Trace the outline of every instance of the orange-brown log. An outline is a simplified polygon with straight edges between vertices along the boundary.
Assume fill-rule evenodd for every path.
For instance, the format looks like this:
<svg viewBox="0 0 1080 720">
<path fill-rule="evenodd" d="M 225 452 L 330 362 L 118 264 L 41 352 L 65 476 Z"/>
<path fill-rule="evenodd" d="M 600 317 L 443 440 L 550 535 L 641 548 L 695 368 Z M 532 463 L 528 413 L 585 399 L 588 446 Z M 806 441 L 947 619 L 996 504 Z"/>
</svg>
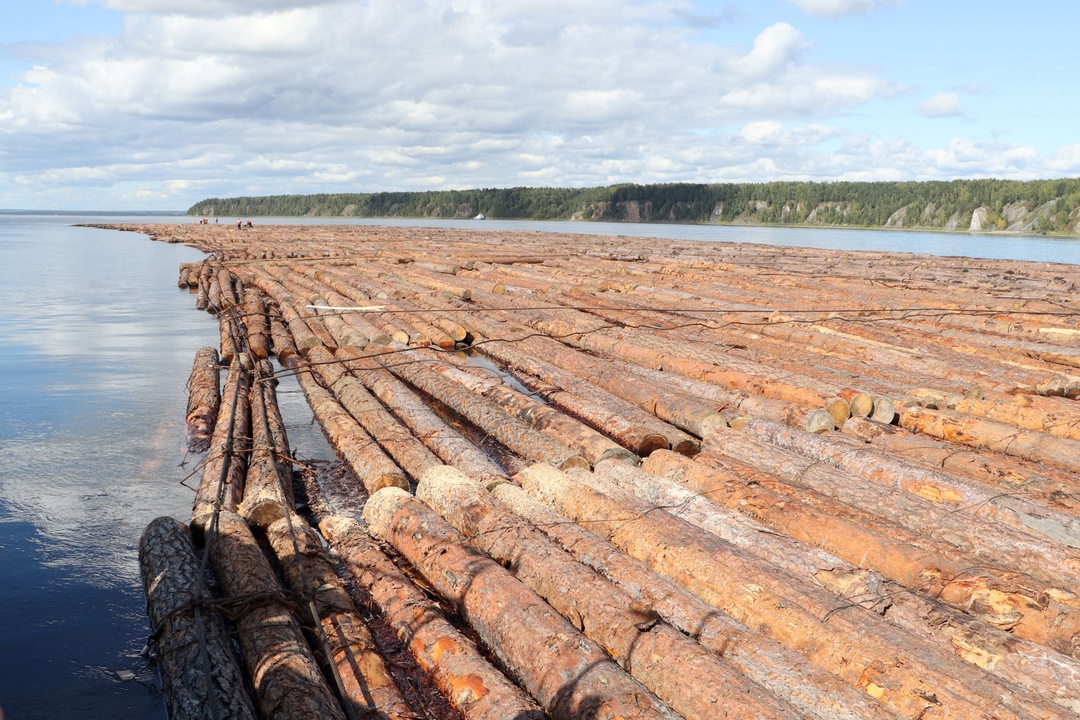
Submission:
<svg viewBox="0 0 1080 720">
<path fill-rule="evenodd" d="M 432 510 L 403 490 L 387 488 L 372 496 L 365 507 L 364 518 L 374 535 L 392 544 L 427 579 L 441 596 L 454 603 L 492 652 L 555 719 L 588 717 L 639 718 L 678 718 L 676 714 L 624 673 L 600 646 L 588 639 L 500 565 L 464 542 L 464 538 Z"/>
<path fill-rule="evenodd" d="M 388 720 L 411 720 L 417 716 L 403 698 L 377 648 L 344 583 L 337 574 L 314 530 L 297 516 L 282 517 L 268 528 L 266 534 L 288 588 L 301 597 L 321 629 L 319 650 L 316 654 L 325 665 L 333 664 L 341 685 L 340 689 L 353 717 L 376 717 Z"/>
<path fill-rule="evenodd" d="M 288 459 L 289 448 L 277 402 L 274 379 L 268 360 L 257 362 L 250 393 L 251 430 L 252 434 L 251 449 L 244 486 L 244 494 L 238 510 L 248 523 L 263 530 L 290 511 L 294 506 L 292 486 L 292 463 Z"/>
<path fill-rule="evenodd" d="M 196 493 L 192 514 L 192 530 L 201 531 L 216 509 L 235 512 L 242 498 L 250 443 L 250 407 L 249 402 L 250 368 L 245 365 L 248 361 L 246 355 L 239 355 L 231 364 L 224 386 L 214 433 L 205 462 L 200 483 Z"/>
<path fill-rule="evenodd" d="M 328 516 L 320 519 L 320 529 L 334 551 L 343 561 L 350 573 L 367 592 L 386 620 L 423 670 L 431 674 L 435 682 L 453 706 L 469 720 L 502 720 L 507 717 L 524 720 L 543 720 L 545 716 L 536 703 L 488 662 L 472 641 L 447 620 L 437 604 L 422 590 L 409 581 L 352 517 Z"/>
<path fill-rule="evenodd" d="M 186 435 L 188 448 L 191 452 L 202 453 L 208 449 L 214 430 L 221 399 L 220 384 L 220 369 L 217 350 L 211 347 L 203 347 L 196 352 L 191 372 L 187 383 L 188 399 L 186 418 Z"/>
<path fill-rule="evenodd" d="M 613 543 L 722 610 L 753 625 L 908 717 L 921 718 L 931 709 L 941 718 L 1061 716 L 1023 693 L 982 676 L 981 672 L 893 628 L 872 612 L 764 564 L 718 538 L 666 513 L 650 513 L 645 503 L 617 502 L 579 483 L 588 473 L 573 470 L 574 478 L 546 466 L 531 466 L 517 476 L 526 490 Z"/>
<path fill-rule="evenodd" d="M 340 404 L 335 397 L 314 378 L 309 366 L 305 364 L 298 371 L 296 377 L 313 411 L 315 417 L 331 445 L 347 463 L 370 494 L 384 487 L 410 487 L 406 476 L 359 424 Z"/>
<path fill-rule="evenodd" d="M 600 538 L 530 497 L 518 486 L 508 483 L 498 483 L 490 491 L 509 507 L 527 519 L 576 558 L 616 584 L 637 601 L 648 605 L 667 621 L 735 665 L 749 678 L 808 717 L 823 720 L 845 720 L 900 717 L 885 706 L 859 690 L 809 662 L 783 645 L 751 629 L 718 610 Z"/>
<path fill-rule="evenodd" d="M 268 358 L 270 353 L 271 335 L 269 320 L 264 302 L 261 293 L 253 288 L 244 289 L 242 310 L 244 323 L 246 330 L 248 351 L 254 359 L 260 360 Z"/>
<path fill-rule="evenodd" d="M 687 720 L 726 717 L 796 717 L 794 711 L 752 683 L 717 656 L 658 618 L 651 609 L 633 600 L 619 588 L 581 564 L 468 477 L 446 465 L 428 470 L 418 484 L 416 496 L 432 507 L 471 542 L 507 568 L 588 637 L 600 644 L 624 669 Z"/>
<path fill-rule="evenodd" d="M 280 586 L 260 547 L 243 519 L 231 512 L 222 512 L 215 526 L 208 528 L 207 540 L 211 561 L 226 597 L 236 601 L 234 621 L 241 650 L 253 684 L 258 705 L 264 716 L 289 720 L 308 720 L 315 717 L 331 720 L 346 720 L 346 716 L 326 682 L 282 591 Z"/>
<path fill-rule="evenodd" d="M 690 493 L 758 519 L 776 531 L 831 550 L 849 548 L 862 566 L 875 568 L 890 578 L 903 563 L 926 556 L 918 550 L 871 532 L 828 512 L 826 507 L 811 507 L 769 490 L 761 475 L 740 475 L 723 468 L 711 467 L 669 452 L 653 454 L 643 465 L 644 470 L 679 483 Z M 887 600 L 886 619 L 931 641 L 941 643 L 958 657 L 1020 685 L 1034 694 L 1043 694 L 1065 707 L 1080 707 L 1080 662 L 1018 637 L 1011 633 L 967 616 L 932 599 L 937 596 L 907 591 L 897 583 L 886 581 L 873 601 Z M 665 496 L 654 494 L 650 499 L 665 497 L 667 501 L 685 502 L 685 495 L 673 493 Z M 783 557 L 782 551 L 772 553 L 773 558 Z M 681 517 L 683 505 L 677 505 Z"/>
</svg>

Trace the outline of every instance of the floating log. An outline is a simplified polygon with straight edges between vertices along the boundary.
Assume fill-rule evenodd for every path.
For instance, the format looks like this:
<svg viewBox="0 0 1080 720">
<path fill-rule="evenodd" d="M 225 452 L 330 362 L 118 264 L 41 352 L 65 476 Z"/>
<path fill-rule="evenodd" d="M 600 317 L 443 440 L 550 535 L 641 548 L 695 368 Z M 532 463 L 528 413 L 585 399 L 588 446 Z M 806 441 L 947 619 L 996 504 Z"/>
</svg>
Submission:
<svg viewBox="0 0 1080 720">
<path fill-rule="evenodd" d="M 264 530 L 272 523 L 286 515 L 294 506 L 292 486 L 292 464 L 290 460 L 288 442 L 278 406 L 274 387 L 277 383 L 268 362 L 264 360 L 256 365 L 254 380 L 250 389 L 250 401 L 252 438 L 250 458 L 245 479 L 244 494 L 238 510 L 249 524 Z"/>
<path fill-rule="evenodd" d="M 378 651 L 370 632 L 359 614 L 343 582 L 337 574 L 314 530 L 296 516 L 285 516 L 267 528 L 267 536 L 287 585 L 294 593 L 303 598 L 312 615 L 312 621 L 320 626 L 319 638 L 325 645 L 320 647 L 323 663 L 332 664 L 351 717 L 376 717 L 388 720 L 411 720 L 417 715 L 404 699 Z"/>
<path fill-rule="evenodd" d="M 163 694 L 168 715 L 172 720 L 202 720 L 209 718 L 255 720 L 258 716 L 220 614 L 209 606 L 213 599 L 208 585 L 200 575 L 200 567 L 187 526 L 169 517 L 160 517 L 150 523 L 140 538 L 139 557 L 156 659 L 161 673 Z"/>
<path fill-rule="evenodd" d="M 271 332 L 269 319 L 261 293 L 253 288 L 245 288 L 243 295 L 242 318 L 245 326 L 248 351 L 255 360 L 261 360 L 269 357 L 271 344 Z"/>
<path fill-rule="evenodd" d="M 214 430 L 221 399 L 220 388 L 220 369 L 217 350 L 211 347 L 202 347 L 196 353 L 191 372 L 187 384 L 187 389 L 189 394 L 186 418 L 186 433 L 188 449 L 192 452 L 199 453 L 205 452 L 209 447 Z"/>
<path fill-rule="evenodd" d="M 409 488 L 409 483 L 405 475 L 361 426 L 338 402 L 334 396 L 316 381 L 309 366 L 305 363 L 297 372 L 297 380 L 311 407 L 315 417 L 327 438 L 341 457 L 348 463 L 370 495 L 384 487 Z"/>
<path fill-rule="evenodd" d="M 374 535 L 389 542 L 415 566 L 442 596 L 454 603 L 492 652 L 521 682 L 553 718 L 609 717 L 636 718 L 675 718 L 679 717 L 625 674 L 598 645 L 587 639 L 533 592 L 522 585 L 497 563 L 464 544 L 463 538 L 438 515 L 403 490 L 387 488 L 372 496 L 365 507 L 364 518 Z"/>
<path fill-rule="evenodd" d="M 216 510 L 236 511 L 242 498 L 250 443 L 250 407 L 249 403 L 250 369 L 246 356 L 242 355 L 234 359 L 228 371 L 214 432 L 193 506 L 192 529 L 200 533 Z"/>
<path fill-rule="evenodd" d="M 370 538 L 355 519 L 331 516 L 320 519 L 320 529 L 360 585 L 365 588 L 387 621 L 423 669 L 430 673 L 451 704 L 469 720 L 503 720 L 508 717 L 523 720 L 544 720 L 545 714 L 529 697 L 490 664 L 472 642 L 453 626 L 426 593 L 412 584 Z"/>
<path fill-rule="evenodd" d="M 264 716 L 292 720 L 306 720 L 317 717 L 332 720 L 346 720 L 346 716 L 327 684 L 282 591 L 281 587 L 254 537 L 243 519 L 233 513 L 222 512 L 207 538 L 211 560 L 226 597 L 234 601 L 234 621 L 241 650 L 254 687 L 259 707 Z"/>
<path fill-rule="evenodd" d="M 722 610 L 755 626 L 908 717 L 920 718 L 931 708 L 940 717 L 970 718 L 982 715 L 1002 717 L 1054 716 L 1058 713 L 1007 687 L 990 681 L 978 673 L 887 625 L 879 616 L 769 567 L 715 537 L 670 515 L 648 512 L 648 505 L 617 502 L 579 483 L 589 475 L 576 470 L 574 479 L 545 466 L 532 466 L 518 475 L 524 488 L 576 522 L 583 522 L 613 543 Z"/>
<path fill-rule="evenodd" d="M 474 544 L 497 561 L 509 567 L 513 575 L 538 594 L 584 634 L 598 643 L 630 674 L 686 719 L 715 719 L 720 707 L 727 714 L 758 718 L 796 716 L 794 712 L 751 683 L 727 663 L 655 616 L 655 612 L 631 599 L 623 591 L 573 559 L 479 485 L 451 467 L 430 468 L 420 480 L 416 494 Z"/>
</svg>

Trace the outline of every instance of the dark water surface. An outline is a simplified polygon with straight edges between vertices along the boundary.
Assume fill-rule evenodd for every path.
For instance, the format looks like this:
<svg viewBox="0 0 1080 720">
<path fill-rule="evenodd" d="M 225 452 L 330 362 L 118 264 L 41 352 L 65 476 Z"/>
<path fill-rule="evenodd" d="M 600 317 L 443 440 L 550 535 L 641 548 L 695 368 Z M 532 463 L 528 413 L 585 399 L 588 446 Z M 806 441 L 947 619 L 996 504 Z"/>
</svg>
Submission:
<svg viewBox="0 0 1080 720">
<path fill-rule="evenodd" d="M 200 260 L 201 253 L 183 246 L 154 243 L 137 234 L 69 227 L 74 222 L 191 222 L 184 217 L 115 218 L 0 214 L 0 518 L 0 704 L 9 720 L 32 718 L 165 718 L 163 703 L 147 688 L 157 682 L 139 655 L 148 635 L 137 557 L 137 541 L 145 525 L 160 514 L 187 519 L 194 492 L 180 483 L 199 460 L 184 453 L 185 384 L 196 348 L 217 342 L 217 320 L 194 309 L 194 297 L 176 288 L 177 263 Z M 1080 241 L 1073 239 L 875 231 L 494 221 L 350 221 L 356 223 L 639 235 L 673 239 L 753 242 L 846 249 L 878 249 L 1080 263 Z M 306 457 L 325 457 L 329 454 L 294 383 L 283 382 L 279 390 L 292 445 Z M 119 682 L 115 670 L 139 671 L 139 682 Z"/>
</svg>

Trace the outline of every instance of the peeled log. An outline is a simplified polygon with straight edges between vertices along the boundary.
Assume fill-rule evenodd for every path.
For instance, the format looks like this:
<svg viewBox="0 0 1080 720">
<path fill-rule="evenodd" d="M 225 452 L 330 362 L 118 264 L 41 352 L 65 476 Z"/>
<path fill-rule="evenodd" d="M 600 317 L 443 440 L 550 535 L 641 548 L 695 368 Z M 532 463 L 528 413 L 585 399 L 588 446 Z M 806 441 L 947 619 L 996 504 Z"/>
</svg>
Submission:
<svg viewBox="0 0 1080 720">
<path fill-rule="evenodd" d="M 202 720 L 215 717 L 242 720 L 256 720 L 257 714 L 223 622 L 218 613 L 201 607 L 213 599 L 205 582 L 200 583 L 200 567 L 187 526 L 169 517 L 160 517 L 149 524 L 141 536 L 139 554 L 147 606 L 168 715 L 171 720 Z M 205 648 L 200 644 L 200 636 L 204 638 Z"/>
<path fill-rule="evenodd" d="M 754 626 L 910 718 L 922 718 L 931 708 L 938 718 L 1009 717 L 1054 717 L 1059 715 L 1008 688 L 981 677 L 979 673 L 886 625 L 879 616 L 768 566 L 706 532 L 665 513 L 650 513 L 646 504 L 617 503 L 550 467 L 532 466 L 517 475 L 525 489 L 578 523 L 588 523 L 588 527 L 718 608 Z"/>
<path fill-rule="evenodd" d="M 421 668 L 432 675 L 435 682 L 453 706 L 469 720 L 544 720 L 545 714 L 529 697 L 490 664 L 470 641 L 451 624 L 425 592 L 413 585 L 378 547 L 355 519 L 331 516 L 320 520 L 320 529 L 360 585 L 366 589 L 386 620 L 417 661 Z"/>
<path fill-rule="evenodd" d="M 555 541 L 580 562 L 592 568 L 616 584 L 637 601 L 648 605 L 667 621 L 734 665 L 749 678 L 808 717 L 818 720 L 868 720 L 900 717 L 866 694 L 806 660 L 778 642 L 756 632 L 650 569 L 646 565 L 530 497 L 518 486 L 502 482 L 492 488 L 491 493 Z M 664 451 L 663 455 L 685 456 Z"/>
<path fill-rule="evenodd" d="M 353 717 L 376 717 L 388 720 L 412 720 L 416 715 L 403 698 L 343 582 L 336 572 L 314 530 L 296 516 L 282 518 L 271 525 L 266 534 L 287 584 L 293 592 L 306 599 L 328 643 L 325 650 L 331 656 L 322 660 L 335 665 L 345 696 L 345 702 L 350 703 Z"/>
<path fill-rule="evenodd" d="M 221 398 L 220 389 L 220 370 L 217 350 L 211 347 L 203 347 L 196 352 L 191 373 L 187 385 L 189 394 L 186 417 L 187 443 L 189 451 L 197 453 L 205 452 L 209 448 L 214 429 Z"/>
<path fill-rule="evenodd" d="M 792 710 L 761 690 L 711 652 L 656 617 L 650 608 L 634 601 L 620 589 L 582 565 L 468 477 L 446 466 L 428 470 L 419 481 L 417 495 L 475 544 L 499 562 L 509 567 L 514 576 L 535 591 L 587 636 L 603 646 L 624 669 L 685 718 L 703 720 L 730 716 L 762 718 L 796 717 Z"/>
<path fill-rule="evenodd" d="M 234 621 L 240 646 L 254 687 L 260 710 L 265 717 L 277 720 L 308 720 L 315 718 L 330 720 L 346 720 L 345 715 L 323 677 L 294 616 L 283 601 L 282 590 L 254 537 L 243 519 L 233 513 L 223 512 L 207 538 L 211 560 L 226 597 L 244 601 L 237 610 Z"/>
<path fill-rule="evenodd" d="M 239 356 L 230 366 L 210 448 L 207 455 L 200 484 L 197 490 L 192 513 L 192 527 L 199 532 L 210 518 L 216 507 L 231 512 L 236 510 L 242 498 L 250 441 L 250 411 L 249 402 L 250 370 L 243 365 L 247 362 L 246 356 Z"/>
<path fill-rule="evenodd" d="M 394 545 L 426 578 L 438 593 L 455 604 L 488 647 L 555 719 L 577 720 L 585 717 L 650 718 L 675 718 L 679 717 L 624 673 L 597 644 L 587 639 L 532 591 L 521 584 L 500 565 L 464 543 L 462 536 L 423 503 L 401 490 L 388 488 L 374 495 L 365 506 L 364 517 L 373 534 Z"/>
</svg>

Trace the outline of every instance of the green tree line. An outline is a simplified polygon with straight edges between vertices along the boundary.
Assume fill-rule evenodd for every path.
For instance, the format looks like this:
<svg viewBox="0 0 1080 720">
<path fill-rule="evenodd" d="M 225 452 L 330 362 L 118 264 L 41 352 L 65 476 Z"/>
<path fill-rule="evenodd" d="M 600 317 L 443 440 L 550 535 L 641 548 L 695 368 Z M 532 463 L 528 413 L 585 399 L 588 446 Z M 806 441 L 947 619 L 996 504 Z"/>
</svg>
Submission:
<svg viewBox="0 0 1080 720">
<path fill-rule="evenodd" d="M 979 230 L 1007 229 L 1031 232 L 1080 232 L 1080 178 L 1022 181 L 988 179 L 918 182 L 793 182 L 702 184 L 679 183 L 646 185 L 624 184 L 594 188 L 502 188 L 409 192 L 345 193 L 204 199 L 189 209 L 188 215 L 252 217 L 470 218 L 482 213 L 487 218 L 548 220 L 552 219 L 639 222 L 790 224 L 878 227 L 884 226 L 970 229 L 974 215 Z"/>
</svg>

